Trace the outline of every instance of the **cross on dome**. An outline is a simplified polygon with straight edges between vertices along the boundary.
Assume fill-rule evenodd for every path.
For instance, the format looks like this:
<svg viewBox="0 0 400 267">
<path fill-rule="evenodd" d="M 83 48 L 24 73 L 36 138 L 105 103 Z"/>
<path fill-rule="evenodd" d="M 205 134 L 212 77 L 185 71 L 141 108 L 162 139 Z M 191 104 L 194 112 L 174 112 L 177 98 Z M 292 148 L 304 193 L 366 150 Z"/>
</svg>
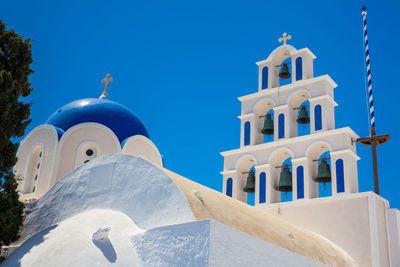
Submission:
<svg viewBox="0 0 400 267">
<path fill-rule="evenodd" d="M 108 99 L 108 84 L 113 81 L 113 76 L 112 78 L 110 74 L 107 74 L 105 78 L 101 80 L 101 83 L 104 84 L 104 88 L 102 93 L 100 97 L 100 99 Z"/>
<path fill-rule="evenodd" d="M 283 42 L 284 44 L 285 46 L 286 44 L 288 39 L 289 40 L 293 37 L 290 35 L 288 35 L 285 31 L 282 36 L 282 38 L 281 36 L 278 40 L 279 42 Z"/>
</svg>

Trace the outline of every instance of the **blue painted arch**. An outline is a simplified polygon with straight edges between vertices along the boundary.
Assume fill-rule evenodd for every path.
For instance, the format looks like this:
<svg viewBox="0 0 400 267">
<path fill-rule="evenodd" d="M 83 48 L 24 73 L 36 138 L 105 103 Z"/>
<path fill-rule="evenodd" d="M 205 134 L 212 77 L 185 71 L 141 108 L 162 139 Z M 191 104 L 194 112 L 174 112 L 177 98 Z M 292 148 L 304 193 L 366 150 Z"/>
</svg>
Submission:
<svg viewBox="0 0 400 267">
<path fill-rule="evenodd" d="M 101 124 L 111 129 L 118 138 L 120 143 L 127 138 L 138 134 L 149 138 L 148 132 L 144 125 L 134 113 L 124 106 L 118 103 L 106 99 L 89 98 L 77 100 L 65 105 L 52 114 L 46 123 L 54 126 L 65 132 L 70 128 L 76 125 L 83 123 L 92 122 Z"/>
<path fill-rule="evenodd" d="M 250 145 L 250 133 L 251 129 L 250 126 L 251 126 L 249 121 L 247 121 L 246 123 L 245 121 L 244 128 L 244 143 L 245 147 L 246 145 Z"/>
<path fill-rule="evenodd" d="M 267 89 L 268 87 L 268 68 L 266 65 L 264 68 L 263 66 L 262 73 L 262 89 Z"/>
<path fill-rule="evenodd" d="M 232 178 L 228 178 L 227 180 L 226 187 L 226 195 L 230 197 L 232 197 L 233 181 L 233 179 Z"/>
<path fill-rule="evenodd" d="M 258 177 L 260 178 L 259 181 L 260 188 L 259 197 L 259 203 L 265 203 L 266 201 L 266 176 L 265 172 L 261 172 L 260 176 Z"/>
</svg>

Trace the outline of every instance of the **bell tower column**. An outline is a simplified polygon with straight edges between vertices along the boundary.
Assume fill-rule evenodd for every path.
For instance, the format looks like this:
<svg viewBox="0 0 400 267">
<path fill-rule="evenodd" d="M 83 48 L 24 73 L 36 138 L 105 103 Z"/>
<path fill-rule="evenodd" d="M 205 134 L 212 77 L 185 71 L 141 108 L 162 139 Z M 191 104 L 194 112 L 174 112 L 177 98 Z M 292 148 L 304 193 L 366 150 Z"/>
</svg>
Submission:
<svg viewBox="0 0 400 267">
<path fill-rule="evenodd" d="M 255 143 L 257 131 L 256 127 L 255 114 L 253 113 L 248 113 L 250 114 L 245 114 L 238 117 L 241 119 L 241 137 L 240 146 L 242 147 L 248 145 L 254 145 Z M 250 123 L 250 130 L 248 134 L 246 127 L 246 123 Z M 249 138 L 250 140 L 248 144 L 246 144 L 246 138 Z M 246 135 L 249 134 L 249 136 Z"/>
<path fill-rule="evenodd" d="M 335 129 L 335 119 L 334 108 L 337 104 L 330 96 L 326 95 L 322 96 L 314 97 L 309 99 L 310 105 L 310 134 L 320 131 L 324 131 L 331 130 Z M 319 128 L 315 117 L 319 117 L 321 121 L 320 124 Z M 320 107 L 320 111 L 315 107 L 319 105 Z M 316 114 L 316 110 L 321 113 L 318 115 Z"/>
<path fill-rule="evenodd" d="M 344 149 L 346 150 L 335 151 L 330 153 L 331 159 L 332 184 L 332 195 L 339 193 L 337 184 L 339 183 L 338 180 L 340 176 L 343 176 L 344 188 L 344 192 L 348 194 L 353 193 L 358 193 L 358 181 L 357 176 L 358 178 L 357 167 L 357 162 L 360 158 L 350 149 Z M 339 164 L 338 160 L 342 160 L 342 164 Z M 338 171 L 341 172 L 343 173 L 339 174 L 338 175 Z M 342 170 L 339 169 L 342 168 Z"/>
<path fill-rule="evenodd" d="M 247 174 L 243 174 L 241 171 L 237 170 L 236 169 L 236 174 L 234 179 L 233 177 L 233 191 L 232 193 L 234 198 L 238 200 L 246 203 L 247 201 L 247 193 L 243 191 L 244 188 L 246 184 L 246 180 Z"/>
<path fill-rule="evenodd" d="M 234 196 L 233 193 L 233 186 L 234 182 L 236 179 L 236 175 L 237 171 L 235 170 L 231 170 L 227 171 L 224 171 L 220 173 L 223 175 L 223 194 L 227 195 L 227 182 L 229 178 L 232 178 L 232 186 L 231 190 L 232 194 L 232 198 Z"/>
</svg>

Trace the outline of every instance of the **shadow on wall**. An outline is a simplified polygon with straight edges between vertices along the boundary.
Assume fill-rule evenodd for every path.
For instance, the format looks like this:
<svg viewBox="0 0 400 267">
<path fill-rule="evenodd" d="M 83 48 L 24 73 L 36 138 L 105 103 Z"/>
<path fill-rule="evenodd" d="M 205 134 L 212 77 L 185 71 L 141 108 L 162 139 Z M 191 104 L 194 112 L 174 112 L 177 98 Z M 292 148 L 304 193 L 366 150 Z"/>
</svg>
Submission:
<svg viewBox="0 0 400 267">
<path fill-rule="evenodd" d="M 23 245 L 19 247 L 19 249 L 14 252 L 3 262 L 1 266 L 17 266 L 17 267 L 21 266 L 21 264 L 20 259 L 21 259 L 27 254 L 31 251 L 31 249 L 38 245 L 42 243 L 46 238 L 45 236 L 48 234 L 58 226 L 58 224 L 56 224 L 46 229 L 32 237 L 26 241 L 25 241 Z"/>
<path fill-rule="evenodd" d="M 110 263 L 115 263 L 117 258 L 115 249 L 114 248 L 109 239 L 106 239 L 102 240 L 92 240 L 92 241 L 96 247 L 98 247 L 105 257 Z"/>
</svg>

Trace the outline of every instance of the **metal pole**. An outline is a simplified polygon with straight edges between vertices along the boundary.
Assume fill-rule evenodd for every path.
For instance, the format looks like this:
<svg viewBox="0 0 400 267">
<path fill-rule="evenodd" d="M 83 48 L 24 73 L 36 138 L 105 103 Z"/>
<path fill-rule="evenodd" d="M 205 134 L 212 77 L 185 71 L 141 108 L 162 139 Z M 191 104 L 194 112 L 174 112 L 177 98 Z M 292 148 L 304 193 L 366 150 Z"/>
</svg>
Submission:
<svg viewBox="0 0 400 267">
<path fill-rule="evenodd" d="M 375 138 L 371 138 L 372 154 L 373 167 L 374 181 L 374 189 L 375 193 L 379 195 L 379 183 L 378 176 L 377 157 L 377 144 Z M 375 127 L 371 127 L 371 137 L 375 137 Z"/>
<path fill-rule="evenodd" d="M 365 6 L 361 9 L 363 18 L 363 25 L 364 35 L 365 61 L 367 72 L 368 94 L 370 118 L 370 137 L 360 138 L 356 140 L 361 144 L 371 146 L 372 150 L 373 171 L 374 179 L 374 189 L 375 193 L 379 195 L 379 182 L 378 178 L 377 155 L 377 145 L 380 145 L 389 141 L 389 135 L 387 134 L 377 136 L 375 128 L 374 107 L 373 99 L 372 86 L 371 72 L 370 63 L 370 58 L 368 42 L 367 27 L 366 15 L 367 15 L 366 8 Z"/>
</svg>

